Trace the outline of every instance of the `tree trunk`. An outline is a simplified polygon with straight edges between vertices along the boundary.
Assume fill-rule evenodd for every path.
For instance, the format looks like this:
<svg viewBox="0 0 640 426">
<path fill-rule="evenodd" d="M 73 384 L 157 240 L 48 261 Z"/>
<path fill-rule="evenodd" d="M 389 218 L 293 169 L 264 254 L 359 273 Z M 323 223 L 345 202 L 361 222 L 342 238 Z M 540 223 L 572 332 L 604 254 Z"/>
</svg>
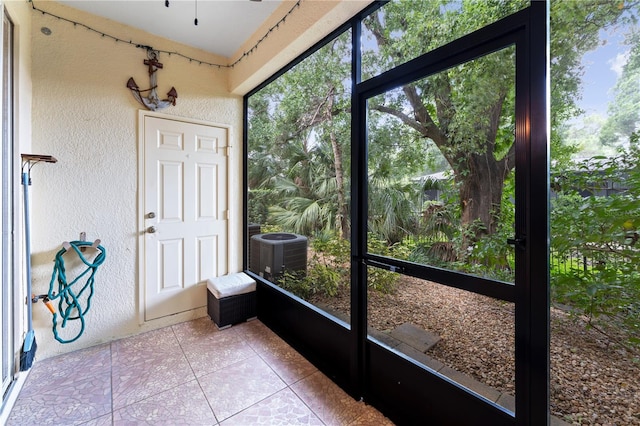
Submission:
<svg viewBox="0 0 640 426">
<path fill-rule="evenodd" d="M 337 138 L 332 124 L 333 118 L 333 110 L 334 98 L 330 95 L 326 111 L 326 118 L 329 125 L 329 135 L 332 147 L 334 159 L 334 164 L 337 192 L 337 198 L 338 208 L 336 221 L 340 239 L 348 238 L 350 234 L 347 206 L 344 188 L 344 173 L 342 159 L 342 149 Z"/>
<path fill-rule="evenodd" d="M 470 227 L 471 233 L 465 233 L 463 249 L 477 241 L 481 236 L 493 234 L 496 230 L 500 213 L 504 181 L 509 170 L 505 166 L 505 160 L 497 161 L 492 158 L 486 158 L 492 154 L 475 154 L 468 157 L 468 172 L 463 175 L 458 174 L 459 192 L 461 212 L 461 224 Z"/>
<path fill-rule="evenodd" d="M 456 143 L 447 135 L 448 129 L 442 129 L 436 125 L 414 85 L 405 85 L 403 90 L 413 110 L 413 117 L 402 111 L 382 105 L 372 106 L 377 110 L 393 115 L 425 137 L 431 139 L 442 152 L 455 174 L 456 181 L 459 185 L 459 192 L 461 211 L 461 225 L 473 232 L 466 234 L 462 247 L 466 248 L 483 235 L 490 235 L 495 232 L 497 225 L 495 218 L 499 217 L 504 180 L 514 166 L 515 158 L 515 143 L 502 160 L 495 160 L 494 153 L 496 136 L 505 95 L 500 96 L 496 102 L 487 108 L 488 121 L 486 126 L 477 130 L 478 138 L 483 138 L 477 153 L 472 153 L 459 149 L 451 149 Z M 437 104 L 438 123 L 449 123 L 455 113 L 451 105 L 448 85 L 444 85 Z"/>
</svg>

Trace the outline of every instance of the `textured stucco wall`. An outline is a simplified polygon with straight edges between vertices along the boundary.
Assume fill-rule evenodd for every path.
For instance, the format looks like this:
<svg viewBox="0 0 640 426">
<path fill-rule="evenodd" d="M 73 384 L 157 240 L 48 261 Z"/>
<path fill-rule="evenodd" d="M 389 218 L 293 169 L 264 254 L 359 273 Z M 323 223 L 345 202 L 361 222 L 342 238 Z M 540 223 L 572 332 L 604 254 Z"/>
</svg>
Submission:
<svg viewBox="0 0 640 426">
<path fill-rule="evenodd" d="M 89 240 L 99 238 L 107 251 L 107 259 L 96 275 L 95 291 L 83 336 L 76 342 L 63 345 L 54 340 L 51 330 L 51 315 L 41 303 L 34 306 L 34 319 L 40 359 L 204 315 L 203 309 L 139 325 L 138 240 L 138 112 L 141 108 L 124 85 L 133 76 L 141 89 L 149 87 L 149 78 L 143 62 L 147 52 L 125 43 L 119 43 L 62 20 L 32 12 L 33 152 L 54 155 L 58 160 L 57 164 L 40 164 L 33 169 L 32 202 L 32 230 L 34 293 L 47 293 L 53 268 L 53 259 L 62 242 L 78 239 L 80 231 L 85 231 Z M 228 71 L 198 64 L 174 55 L 160 54 L 164 69 L 158 72 L 158 94 L 163 98 L 173 85 L 179 93 L 177 105 L 161 111 L 168 114 L 232 126 L 232 148 L 229 167 L 229 199 L 232 221 L 230 232 L 230 272 L 240 269 L 240 205 L 242 98 L 228 93 Z M 217 63 L 225 60 L 53 2 L 39 1 L 37 7 L 106 32 L 119 38 Z M 51 36 L 44 36 L 40 30 L 43 26 L 51 29 Z M 72 267 L 73 261 L 67 261 L 67 268 Z"/>
</svg>

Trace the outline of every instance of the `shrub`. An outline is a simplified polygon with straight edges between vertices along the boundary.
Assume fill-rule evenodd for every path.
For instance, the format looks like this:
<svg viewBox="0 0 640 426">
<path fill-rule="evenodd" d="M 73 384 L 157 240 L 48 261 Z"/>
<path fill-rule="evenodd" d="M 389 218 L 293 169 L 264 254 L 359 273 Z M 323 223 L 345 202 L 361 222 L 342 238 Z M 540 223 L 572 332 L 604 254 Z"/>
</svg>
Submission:
<svg viewBox="0 0 640 426">
<path fill-rule="evenodd" d="M 278 283 L 283 288 L 295 294 L 304 299 L 308 298 L 316 294 L 320 294 L 331 297 L 336 296 L 341 286 L 349 285 L 350 277 L 349 263 L 350 259 L 350 247 L 348 241 L 339 239 L 335 234 L 329 232 L 319 234 L 311 239 L 311 257 L 308 262 L 307 274 L 286 272 Z"/>
<path fill-rule="evenodd" d="M 596 157 L 579 164 L 575 173 L 565 173 L 556 183 L 557 198 L 553 200 L 551 215 L 551 245 L 554 256 L 567 259 L 577 255 L 583 258 L 583 262 L 565 262 L 564 267 L 553 267 L 551 277 L 552 300 L 575 307 L 591 327 L 605 325 L 597 319 L 606 319 L 606 324 L 616 326 L 630 343 L 640 345 L 640 245 L 637 241 L 640 222 L 640 151 L 633 146 L 615 158 Z M 624 187 L 618 192 L 604 196 L 588 195 L 609 186 L 612 181 Z"/>
</svg>

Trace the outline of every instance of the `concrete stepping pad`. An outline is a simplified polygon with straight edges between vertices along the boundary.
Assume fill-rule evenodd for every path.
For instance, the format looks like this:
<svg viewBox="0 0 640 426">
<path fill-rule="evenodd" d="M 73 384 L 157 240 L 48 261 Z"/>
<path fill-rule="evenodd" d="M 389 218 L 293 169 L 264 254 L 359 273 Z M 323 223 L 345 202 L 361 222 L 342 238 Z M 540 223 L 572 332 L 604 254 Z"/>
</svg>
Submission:
<svg viewBox="0 0 640 426">
<path fill-rule="evenodd" d="M 409 323 L 404 323 L 392 331 L 391 331 L 390 336 L 412 347 L 420 352 L 425 353 L 437 343 L 440 339 L 440 337 L 416 325 Z"/>
</svg>

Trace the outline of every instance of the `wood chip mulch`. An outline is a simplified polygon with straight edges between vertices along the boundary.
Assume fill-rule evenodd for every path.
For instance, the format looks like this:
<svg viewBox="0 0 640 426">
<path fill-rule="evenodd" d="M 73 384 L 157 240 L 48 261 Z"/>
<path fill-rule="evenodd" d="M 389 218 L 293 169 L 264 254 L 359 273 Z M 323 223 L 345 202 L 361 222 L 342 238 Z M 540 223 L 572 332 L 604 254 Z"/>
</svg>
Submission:
<svg viewBox="0 0 640 426">
<path fill-rule="evenodd" d="M 514 308 L 513 304 L 414 278 L 405 276 L 398 281 L 394 294 L 383 294 L 373 291 L 369 291 L 368 323 L 378 330 L 388 332 L 405 323 L 412 323 L 438 335 L 441 339 L 427 354 L 451 367 L 503 392 L 514 393 Z M 637 354 L 624 349 L 593 329 L 588 329 L 584 322 L 559 309 L 551 308 L 551 413 L 569 423 L 579 425 L 640 425 L 640 361 Z M 348 314 L 350 301 L 348 289 L 342 289 L 336 297 L 314 296 L 311 301 Z"/>
</svg>

